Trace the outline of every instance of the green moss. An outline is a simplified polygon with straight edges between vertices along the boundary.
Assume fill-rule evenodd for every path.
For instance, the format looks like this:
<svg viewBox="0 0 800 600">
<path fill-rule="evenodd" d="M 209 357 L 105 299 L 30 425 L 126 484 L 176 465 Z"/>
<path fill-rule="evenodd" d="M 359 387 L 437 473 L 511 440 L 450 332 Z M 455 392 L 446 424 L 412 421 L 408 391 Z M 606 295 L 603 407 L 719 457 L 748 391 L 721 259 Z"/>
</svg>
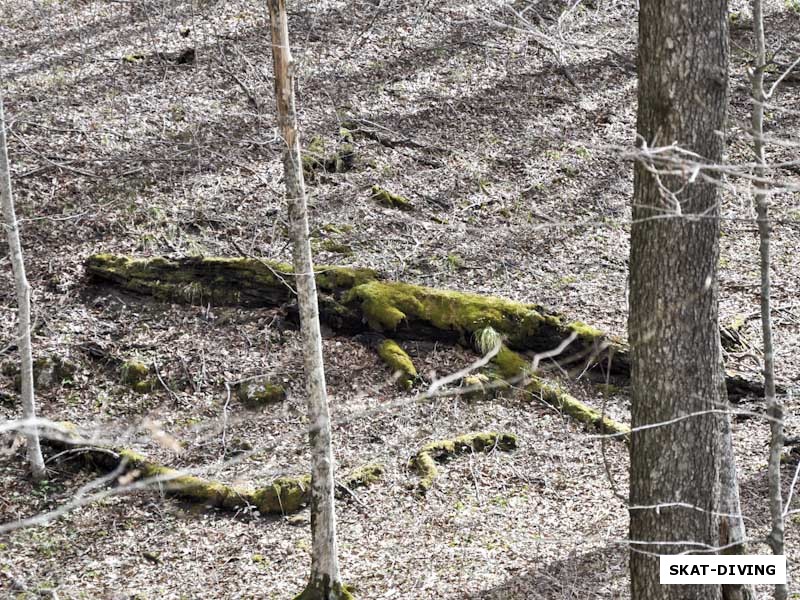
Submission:
<svg viewBox="0 0 800 600">
<path fill-rule="evenodd" d="M 403 210 L 408 210 L 414 207 L 407 198 L 391 192 L 374 184 L 371 190 L 372 198 L 384 206 L 391 208 L 397 208 Z"/>
<path fill-rule="evenodd" d="M 492 359 L 498 369 L 498 373 L 504 380 L 511 380 L 524 374 L 530 367 L 530 363 L 521 355 L 503 346 L 496 355 Z"/>
<path fill-rule="evenodd" d="M 551 317 L 545 317 L 532 305 L 527 305 L 500 298 L 446 290 L 441 290 L 397 282 L 371 281 L 353 288 L 345 297 L 346 302 L 360 301 L 362 312 L 372 328 L 382 331 L 395 331 L 401 323 L 420 322 L 429 324 L 440 330 L 458 332 L 465 342 L 477 331 L 486 327 L 490 327 L 517 342 L 523 343 L 527 339 L 535 335 L 542 324 L 550 322 Z"/>
<path fill-rule="evenodd" d="M 517 447 L 517 436 L 509 433 L 485 432 L 467 434 L 451 439 L 437 440 L 424 445 L 411 461 L 411 465 L 417 470 L 421 477 L 417 488 L 424 493 L 428 491 L 439 474 L 437 462 L 470 451 L 480 452 L 492 450 L 496 448 L 505 451 L 511 450 Z"/>
<path fill-rule="evenodd" d="M 414 459 L 413 464 L 416 469 L 419 473 L 421 477 L 417 485 L 422 492 L 427 492 L 432 486 L 434 481 L 438 476 L 439 472 L 436 463 L 428 453 L 424 452 L 420 452 Z"/>
<path fill-rule="evenodd" d="M 509 349 L 504 344 L 492 360 L 497 367 L 499 375 L 506 380 L 512 380 L 523 375 L 527 375 L 526 391 L 539 396 L 543 400 L 582 424 L 597 428 L 602 432 L 626 434 L 630 431 L 628 427 L 619 423 L 584 404 L 563 390 L 559 385 L 548 382 L 530 373 L 530 364 L 522 355 Z M 485 340 L 495 340 L 496 336 L 490 334 L 482 333 Z M 594 335 L 589 327 L 585 335 Z"/>
<path fill-rule="evenodd" d="M 354 228 L 352 225 L 348 224 L 329 223 L 322 225 L 321 230 L 327 233 L 332 234 L 343 234 L 352 232 Z"/>
<path fill-rule="evenodd" d="M 494 398 L 499 393 L 509 387 L 502 379 L 493 381 L 484 373 L 474 373 L 467 376 L 461 381 L 462 394 L 466 399 L 489 398 Z"/>
<path fill-rule="evenodd" d="M 377 463 L 371 463 L 355 469 L 342 478 L 340 483 L 349 488 L 354 488 L 366 486 L 376 483 L 382 478 L 385 472 L 384 465 Z"/>
<path fill-rule="evenodd" d="M 321 242 L 319 248 L 327 252 L 339 254 L 346 256 L 351 256 L 353 253 L 352 247 L 347 244 L 328 239 Z"/>
<path fill-rule="evenodd" d="M 325 141 L 319 136 L 313 136 L 307 148 L 302 154 L 302 164 L 305 176 L 313 181 L 316 177 L 316 171 L 323 171 L 329 173 L 344 173 L 352 169 L 355 163 L 355 149 L 350 139 L 344 137 L 335 152 L 327 154 Z"/>
<path fill-rule="evenodd" d="M 272 513 L 285 513 L 295 512 L 310 501 L 310 487 L 311 479 L 310 475 L 294 477 L 282 477 L 273 481 L 271 485 L 252 493 L 252 501 L 262 514 Z"/>
<path fill-rule="evenodd" d="M 381 359 L 390 367 L 397 378 L 398 385 L 404 389 L 411 389 L 418 376 L 416 369 L 410 357 L 394 340 L 386 339 L 378 346 L 378 353 Z"/>
<path fill-rule="evenodd" d="M 237 385 L 236 390 L 237 396 L 242 403 L 247 407 L 253 409 L 261 409 L 268 405 L 284 402 L 286 396 L 286 392 L 282 385 L 272 383 L 267 377 L 254 380 L 246 381 Z"/>
<path fill-rule="evenodd" d="M 325 141 L 319 136 L 314 136 L 311 139 L 305 151 L 302 152 L 302 166 L 306 177 L 313 177 L 313 172 L 317 169 L 324 168 L 325 162 Z"/>
<path fill-rule="evenodd" d="M 629 427 L 619 423 L 581 402 L 563 390 L 559 385 L 545 381 L 535 376 L 526 388 L 529 392 L 538 395 L 543 400 L 577 421 L 584 424 L 595 428 L 604 433 L 623 434 L 625 440 L 630 431 Z"/>
<path fill-rule="evenodd" d="M 136 360 L 128 360 L 121 365 L 120 372 L 120 379 L 121 383 L 129 387 L 138 393 L 149 393 L 156 387 L 155 380 L 149 377 L 150 372 L 149 367 L 140 361 Z"/>
<path fill-rule="evenodd" d="M 579 321 L 573 321 L 567 325 L 567 329 L 571 332 L 576 333 L 579 338 L 584 341 L 592 341 L 602 339 L 604 338 L 604 333 L 598 329 Z"/>
</svg>

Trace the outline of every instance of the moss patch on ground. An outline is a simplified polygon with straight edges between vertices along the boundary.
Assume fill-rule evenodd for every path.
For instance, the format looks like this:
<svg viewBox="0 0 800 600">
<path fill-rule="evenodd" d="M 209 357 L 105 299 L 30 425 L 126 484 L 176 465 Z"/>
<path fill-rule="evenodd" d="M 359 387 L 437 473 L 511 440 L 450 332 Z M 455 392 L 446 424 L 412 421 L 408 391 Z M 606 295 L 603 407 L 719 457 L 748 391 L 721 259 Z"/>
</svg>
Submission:
<svg viewBox="0 0 800 600">
<path fill-rule="evenodd" d="M 120 382 L 138 393 L 150 393 L 156 386 L 156 380 L 150 376 L 150 369 L 148 365 L 136 359 L 132 359 L 123 362 L 120 368 Z"/>
<path fill-rule="evenodd" d="M 380 204 L 386 207 L 404 210 L 409 210 L 413 208 L 412 203 L 406 198 L 400 195 L 391 192 L 379 186 L 374 185 L 371 190 L 371 194 L 373 199 Z"/>
</svg>

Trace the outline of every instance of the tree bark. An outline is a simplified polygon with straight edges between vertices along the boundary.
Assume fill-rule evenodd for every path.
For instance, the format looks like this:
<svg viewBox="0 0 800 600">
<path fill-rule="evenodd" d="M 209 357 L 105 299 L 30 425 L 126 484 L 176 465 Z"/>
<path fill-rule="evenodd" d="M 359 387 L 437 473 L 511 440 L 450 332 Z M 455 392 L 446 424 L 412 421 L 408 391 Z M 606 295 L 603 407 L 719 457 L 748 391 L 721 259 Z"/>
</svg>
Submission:
<svg viewBox="0 0 800 600">
<path fill-rule="evenodd" d="M 769 505 L 772 524 L 767 543 L 775 555 L 784 555 L 784 519 L 782 498 L 780 464 L 784 440 L 783 425 L 783 407 L 776 394 L 774 354 L 771 317 L 771 275 L 769 205 L 766 187 L 766 156 L 763 136 L 764 116 L 764 105 L 768 98 L 764 85 L 764 74 L 766 67 L 766 51 L 762 0 L 753 0 L 754 53 L 756 62 L 751 77 L 753 104 L 751 119 L 756 161 L 755 205 L 759 232 L 760 277 L 761 291 L 760 305 L 764 358 L 765 397 L 770 424 L 770 442 L 768 463 Z M 785 583 L 775 585 L 775 600 L 786 600 L 789 588 Z"/>
<path fill-rule="evenodd" d="M 24 418 L 33 420 L 36 416 L 31 341 L 30 288 L 26 275 L 24 260 L 13 200 L 5 130 L 5 117 L 2 97 L 0 97 L 0 196 L 9 246 L 10 256 L 15 283 L 18 306 L 18 344 L 21 361 L 21 398 Z M 32 424 L 27 431 L 27 453 L 32 475 L 35 480 L 45 479 L 46 473 L 37 428 Z"/>
<path fill-rule="evenodd" d="M 721 587 L 708 585 L 662 586 L 659 582 L 658 554 L 713 551 L 719 546 L 720 461 L 723 420 L 719 413 L 727 407 L 719 386 L 721 357 L 718 324 L 718 287 L 717 280 L 719 187 L 700 178 L 691 181 L 674 170 L 657 178 L 650 170 L 645 153 L 635 166 L 631 260 L 629 335 L 631 348 L 632 390 L 631 482 L 630 495 L 631 585 L 632 600 L 713 600 L 721 598 Z M 668 146 L 675 142 L 713 165 L 721 160 L 727 103 L 728 61 L 727 6 L 725 0 L 641 0 L 639 18 L 639 76 L 637 129 L 643 147 Z M 637 429 L 659 423 L 663 426 Z"/>
<path fill-rule="evenodd" d="M 320 600 L 337 600 L 350 596 L 342 587 L 339 571 L 334 502 L 334 466 L 324 370 L 317 294 L 311 252 L 307 211 L 294 96 L 294 65 L 289 44 L 287 19 L 284 0 L 267 0 L 270 18 L 275 87 L 279 129 L 285 144 L 284 159 L 284 174 L 288 204 L 294 268 L 302 335 L 309 423 L 309 438 L 311 449 L 311 502 L 312 558 L 310 578 L 305 591 L 297 598 Z"/>
</svg>

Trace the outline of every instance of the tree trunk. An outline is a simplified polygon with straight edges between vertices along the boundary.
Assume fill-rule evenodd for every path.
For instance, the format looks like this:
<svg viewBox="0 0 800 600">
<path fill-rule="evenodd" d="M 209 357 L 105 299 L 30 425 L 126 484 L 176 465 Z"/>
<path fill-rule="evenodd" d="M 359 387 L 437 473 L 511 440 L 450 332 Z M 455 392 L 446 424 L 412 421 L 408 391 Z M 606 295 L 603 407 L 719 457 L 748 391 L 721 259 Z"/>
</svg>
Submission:
<svg viewBox="0 0 800 600">
<path fill-rule="evenodd" d="M 33 381 L 33 365 L 31 344 L 30 287 L 27 280 L 17 221 L 13 201 L 5 131 L 5 120 L 2 96 L 0 99 L 0 197 L 6 229 L 18 303 L 18 344 L 21 360 L 21 396 L 24 418 L 31 419 L 36 418 L 35 399 Z M 37 480 L 45 478 L 46 474 L 37 428 L 32 424 L 27 430 L 27 453 L 33 478 Z"/>
<path fill-rule="evenodd" d="M 766 541 L 775 555 L 784 555 L 784 519 L 782 499 L 780 464 L 784 440 L 783 425 L 783 407 L 776 395 L 774 353 L 772 338 L 771 299 L 769 200 L 766 191 L 766 159 L 763 135 L 764 117 L 764 105 L 768 98 L 764 85 L 764 72 L 766 68 L 766 52 L 762 0 L 753 0 L 754 53 L 755 61 L 751 82 L 753 99 L 752 126 L 757 175 L 755 201 L 760 243 L 759 248 L 761 284 L 761 298 L 760 305 L 762 328 L 764 359 L 765 398 L 767 406 L 767 413 L 770 418 L 770 446 L 768 463 L 769 503 L 772 526 Z M 775 600 L 786 600 L 789 588 L 785 583 L 775 585 Z"/>
<path fill-rule="evenodd" d="M 732 440 L 732 427 L 730 414 L 725 414 L 722 419 L 723 428 L 720 473 L 721 495 L 720 511 L 722 515 L 720 525 L 720 545 L 723 549 L 721 553 L 729 555 L 740 555 L 747 554 L 746 533 L 741 507 L 736 466 Z M 752 585 L 742 584 L 727 584 L 722 586 L 723 600 L 756 600 L 755 592 Z M 720 394 L 724 399 L 726 395 L 724 379 L 720 377 L 718 383 Z M 720 362 L 720 375 L 724 374 L 724 365 Z"/>
<path fill-rule="evenodd" d="M 717 411 L 725 410 L 725 400 L 718 386 L 721 359 L 718 326 L 717 275 L 720 195 L 717 186 L 701 179 L 690 181 L 674 171 L 656 177 L 650 170 L 644 146 L 668 146 L 674 142 L 712 164 L 721 160 L 727 101 L 728 61 L 727 6 L 726 0 L 642 0 L 639 16 L 639 76 L 637 129 L 644 153 L 636 165 L 631 241 L 629 334 L 631 343 L 632 409 L 630 517 L 632 600 L 713 600 L 721 598 L 721 587 L 708 585 L 662 586 L 659 582 L 658 554 L 715 550 L 719 545 L 720 461 L 723 420 Z M 644 426 L 670 422 L 662 426 L 636 430 Z"/>
<path fill-rule="evenodd" d="M 306 589 L 297 597 L 305 600 L 335 600 L 350 597 L 341 584 L 339 571 L 334 504 L 334 466 L 332 453 L 330 424 L 322 352 L 322 341 L 318 310 L 318 303 L 309 236 L 309 229 L 294 96 L 294 63 L 290 51 L 287 20 L 284 0 L 268 0 L 271 28 L 276 99 L 279 129 L 286 145 L 284 153 L 284 173 L 289 212 L 290 232 L 293 248 L 293 262 L 300 315 L 309 420 L 309 437 L 312 458 L 311 501 L 312 557 L 310 578 Z"/>
</svg>

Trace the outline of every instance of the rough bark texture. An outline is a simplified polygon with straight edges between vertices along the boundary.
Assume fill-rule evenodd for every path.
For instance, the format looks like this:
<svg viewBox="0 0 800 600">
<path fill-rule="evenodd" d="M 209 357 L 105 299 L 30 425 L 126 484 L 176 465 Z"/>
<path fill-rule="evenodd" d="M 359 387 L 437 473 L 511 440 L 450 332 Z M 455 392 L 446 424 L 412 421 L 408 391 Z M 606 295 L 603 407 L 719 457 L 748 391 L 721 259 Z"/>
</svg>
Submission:
<svg viewBox="0 0 800 600">
<path fill-rule="evenodd" d="M 761 181 L 756 183 L 755 203 L 758 221 L 761 289 L 760 307 L 762 328 L 764 359 L 765 398 L 770 424 L 770 442 L 768 466 L 769 502 L 772 525 L 766 541 L 775 555 L 784 555 L 784 521 L 780 467 L 784 438 L 783 407 L 776 395 L 774 353 L 772 337 L 771 306 L 771 276 L 769 202 L 763 181 L 766 176 L 766 159 L 764 138 L 764 105 L 768 98 L 764 86 L 764 72 L 767 65 L 762 0 L 753 0 L 754 51 L 755 61 L 752 78 L 753 111 L 751 116 L 757 167 L 756 174 Z M 788 593 L 788 584 L 776 584 L 775 589 L 775 600 L 786 600 Z"/>
<path fill-rule="evenodd" d="M 13 200 L 6 140 L 3 100 L 0 96 L 0 197 L 15 283 L 18 306 L 18 344 L 21 361 L 21 396 L 23 415 L 26 419 L 36 418 L 32 351 L 31 346 L 30 287 L 27 279 Z M 32 425 L 26 434 L 27 442 L 27 454 L 33 478 L 37 480 L 45 478 L 46 472 L 41 451 L 38 431 Z"/>
<path fill-rule="evenodd" d="M 284 153 L 284 174 L 289 211 L 290 233 L 302 336 L 309 423 L 309 438 L 311 449 L 311 507 L 312 557 L 310 579 L 303 597 L 336 600 L 350 596 L 342 588 L 339 571 L 334 502 L 334 466 L 324 370 L 317 294 L 311 250 L 301 154 L 298 136 L 294 92 L 294 64 L 290 50 L 287 19 L 284 0 L 268 0 L 270 19 L 276 98 L 279 130 L 286 146 Z"/>
<path fill-rule="evenodd" d="M 632 405 L 630 517 L 632 600 L 714 600 L 722 597 L 719 585 L 663 586 L 659 583 L 658 554 L 714 549 L 719 545 L 720 459 L 723 419 L 716 413 L 700 414 L 661 426 L 636 431 L 638 427 L 667 422 L 693 413 L 726 408 L 719 386 L 720 350 L 717 303 L 718 217 L 719 190 L 715 185 L 701 181 L 689 182 L 683 175 L 661 176 L 660 183 L 674 195 L 666 194 L 642 160 L 636 166 L 631 240 L 629 333 L 631 345 Z M 639 22 L 638 134 L 648 147 L 667 146 L 675 142 L 713 164 L 721 160 L 727 101 L 728 57 L 726 0 L 641 0 Z M 682 502 L 694 508 L 663 506 L 656 510 L 651 506 Z"/>
</svg>

